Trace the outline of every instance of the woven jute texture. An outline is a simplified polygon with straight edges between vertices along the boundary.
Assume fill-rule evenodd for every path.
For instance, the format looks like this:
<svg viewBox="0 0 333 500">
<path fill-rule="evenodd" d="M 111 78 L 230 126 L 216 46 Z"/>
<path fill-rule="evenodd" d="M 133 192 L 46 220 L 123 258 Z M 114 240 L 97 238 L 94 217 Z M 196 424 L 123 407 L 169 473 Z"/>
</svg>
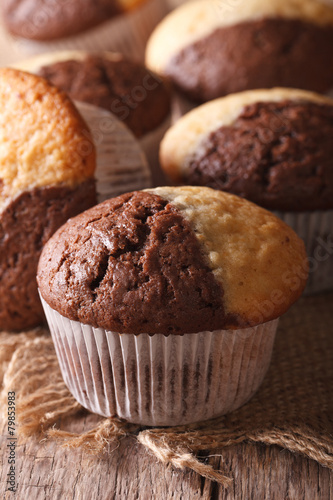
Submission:
<svg viewBox="0 0 333 500">
<path fill-rule="evenodd" d="M 223 454 L 223 448 L 245 441 L 277 445 L 315 460 L 320 464 L 333 469 L 333 294 L 303 298 L 281 319 L 270 369 L 259 391 L 249 403 L 231 414 L 212 421 L 189 426 L 173 428 L 142 428 L 112 419 L 102 419 L 97 427 L 84 434 L 71 434 L 61 427 L 61 417 L 76 418 L 82 408 L 71 396 L 62 380 L 51 338 L 46 330 L 41 329 L 19 334 L 0 333 L 0 375 L 2 382 L 1 408 L 6 407 L 5 403 L 8 391 L 16 391 L 17 403 L 17 415 L 20 439 L 24 440 L 35 434 L 42 434 L 50 439 L 58 439 L 61 445 L 69 447 L 83 447 L 92 453 L 104 452 L 111 442 L 129 434 L 133 435 L 162 462 L 182 469 L 188 467 L 208 478 L 227 486 L 232 480 L 219 471 L 201 462 L 196 453 L 204 450 L 218 450 Z"/>
</svg>

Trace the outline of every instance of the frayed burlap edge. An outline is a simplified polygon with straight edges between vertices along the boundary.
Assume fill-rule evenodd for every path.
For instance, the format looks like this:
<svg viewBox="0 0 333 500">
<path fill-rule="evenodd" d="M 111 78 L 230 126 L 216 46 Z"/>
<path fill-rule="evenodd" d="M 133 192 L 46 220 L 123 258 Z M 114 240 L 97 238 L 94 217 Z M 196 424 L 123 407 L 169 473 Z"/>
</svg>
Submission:
<svg viewBox="0 0 333 500">
<path fill-rule="evenodd" d="M 255 418 L 251 418 L 251 404 L 254 412 L 260 407 L 267 396 L 275 398 L 274 392 L 279 380 L 279 373 L 272 373 L 271 380 L 261 390 L 262 400 L 256 396 L 252 402 L 233 414 L 208 422 L 173 428 L 144 428 L 115 419 L 103 419 L 95 428 L 80 434 L 76 434 L 60 429 L 56 425 L 61 418 L 78 415 L 83 409 L 70 394 L 62 379 L 52 341 L 46 330 L 38 329 L 20 334 L 0 333 L 0 365 L 3 377 L 3 384 L 1 396 L 1 406 L 5 407 L 8 391 L 16 391 L 17 417 L 20 437 L 25 437 L 39 434 L 60 441 L 63 446 L 70 448 L 82 448 L 93 454 L 98 454 L 108 450 L 109 446 L 123 437 L 133 434 L 145 448 L 149 450 L 164 464 L 170 464 L 179 469 L 189 468 L 201 475 L 226 487 L 231 483 L 232 479 L 208 465 L 201 462 L 197 455 L 200 451 L 207 450 L 211 451 L 245 442 L 262 443 L 268 445 L 275 444 L 314 460 L 323 466 L 333 469 L 333 424 L 330 407 L 323 408 L 323 414 L 314 415 L 310 423 L 303 420 L 299 416 L 297 405 L 291 406 L 288 412 L 272 412 L 263 411 L 255 414 Z M 316 375 L 314 370 L 322 367 L 313 364 L 311 374 Z M 312 351 L 305 346 L 303 354 Z M 287 368 L 276 366 L 282 371 Z M 320 328 L 316 334 L 320 338 Z"/>
</svg>

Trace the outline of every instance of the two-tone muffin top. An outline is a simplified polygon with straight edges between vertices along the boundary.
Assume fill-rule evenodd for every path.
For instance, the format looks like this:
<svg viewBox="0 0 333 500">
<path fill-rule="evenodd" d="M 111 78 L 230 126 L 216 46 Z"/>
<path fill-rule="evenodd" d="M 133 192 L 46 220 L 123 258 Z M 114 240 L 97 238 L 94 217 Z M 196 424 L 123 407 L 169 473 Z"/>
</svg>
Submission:
<svg viewBox="0 0 333 500">
<path fill-rule="evenodd" d="M 6 205 L 7 200 L 13 198 L 26 190 L 53 185 L 62 185 L 72 188 L 78 184 L 94 177 L 95 165 L 95 148 L 88 127 L 66 94 L 57 89 L 42 78 L 13 69 L 3 68 L 0 72 L 0 140 L 1 144 L 0 153 L 0 209 Z"/>
<path fill-rule="evenodd" d="M 147 66 L 158 73 L 169 77 L 178 89 L 191 99 L 198 102 L 204 102 L 234 92 L 256 88 L 267 88 L 277 86 L 301 88 L 322 92 L 326 91 L 333 87 L 333 65 L 331 48 L 333 44 L 333 8 L 322 0 L 239 0 L 232 5 L 216 0 L 199 0 L 186 3 L 167 16 L 156 29 L 148 44 L 146 55 Z"/>
<path fill-rule="evenodd" d="M 333 209 L 333 100 L 316 94 L 300 90 L 276 88 L 268 90 L 247 91 L 215 100 L 198 107 L 178 121 L 167 133 L 161 145 L 160 155 L 162 167 L 173 181 L 184 184 L 209 186 L 241 196 L 269 209 L 297 211 Z"/>
<path fill-rule="evenodd" d="M 15 67 L 40 75 L 65 92 L 74 100 L 85 102 L 106 109 L 111 112 L 120 120 L 124 122 L 138 139 L 153 130 L 166 120 L 170 112 L 170 97 L 169 92 L 161 78 L 140 64 L 126 59 L 120 54 L 111 52 L 89 53 L 82 51 L 63 51 L 38 56 L 15 65 Z"/>
<path fill-rule="evenodd" d="M 144 2 L 146 0 L 69 0 L 57 2 L 50 2 L 47 0 L 4 0 L 1 4 L 4 22 L 11 33 L 24 38 L 44 41 L 57 39 L 73 35 L 95 26 L 105 21 L 114 16 L 128 11 Z"/>
<path fill-rule="evenodd" d="M 270 213 L 241 198 L 207 188 L 191 187 L 164 187 L 144 191 L 129 193 L 107 201 L 70 220 L 53 236 L 44 249 L 39 263 L 38 282 L 41 295 L 51 307 L 69 319 L 123 333 L 150 333 L 179 334 L 210 330 L 244 327 L 269 321 L 283 314 L 303 291 L 307 276 L 307 260 L 303 243 L 289 227 Z"/>
</svg>

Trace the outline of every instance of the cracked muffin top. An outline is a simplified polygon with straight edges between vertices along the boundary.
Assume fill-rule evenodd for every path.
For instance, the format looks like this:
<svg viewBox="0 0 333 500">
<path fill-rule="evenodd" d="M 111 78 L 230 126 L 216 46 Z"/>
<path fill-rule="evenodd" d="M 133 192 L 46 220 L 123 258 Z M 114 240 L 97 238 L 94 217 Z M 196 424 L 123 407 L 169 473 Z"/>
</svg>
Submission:
<svg viewBox="0 0 333 500">
<path fill-rule="evenodd" d="M 284 313 L 303 291 L 307 277 L 307 262 L 304 244 L 290 228 L 270 213 L 245 200 L 229 194 L 207 188 L 193 187 L 162 187 L 148 190 L 129 193 L 107 201 L 68 221 L 45 245 L 39 264 L 37 280 L 42 298 L 54 309 L 67 318 L 121 333 L 180 334 L 219 329 L 234 329 L 251 326 L 272 320 Z"/>
<path fill-rule="evenodd" d="M 168 77 L 179 91 L 194 102 L 202 103 L 232 93 L 255 88 L 270 88 L 275 86 L 301 88 L 319 92 L 328 92 L 333 86 L 333 65 L 331 48 L 333 44 L 333 7 L 323 0 L 239 0 L 231 4 L 217 0 L 198 0 L 186 3 L 168 15 L 157 27 L 151 37 L 147 46 L 146 65 L 161 75 Z"/>
<path fill-rule="evenodd" d="M 14 66 L 20 69 L 40 75 L 65 92 L 74 100 L 88 103 L 112 112 L 118 119 L 124 122 L 138 139 L 155 129 L 166 120 L 170 112 L 170 98 L 169 91 L 159 76 L 150 71 L 141 64 L 127 59 L 119 53 L 109 52 L 102 52 L 90 53 L 83 51 L 62 51 L 54 53 L 44 54 L 21 62 Z"/>
<path fill-rule="evenodd" d="M 221 98 L 201 106 L 180 119 L 167 133 L 162 143 L 160 152 L 161 164 L 166 173 L 173 181 L 183 184 L 207 186 L 236 194 L 269 209 L 295 211 L 324 210 L 333 208 L 333 100 L 314 93 L 291 89 L 277 89 L 248 91 Z"/>
<path fill-rule="evenodd" d="M 52 40 L 69 36 L 79 33 L 100 24 L 114 16 L 127 12 L 146 1 L 147 0 L 69 0 L 57 2 L 51 2 L 48 0 L 3 0 L 1 6 L 4 22 L 6 26 L 12 34 L 24 38 L 45 41 Z"/>
</svg>

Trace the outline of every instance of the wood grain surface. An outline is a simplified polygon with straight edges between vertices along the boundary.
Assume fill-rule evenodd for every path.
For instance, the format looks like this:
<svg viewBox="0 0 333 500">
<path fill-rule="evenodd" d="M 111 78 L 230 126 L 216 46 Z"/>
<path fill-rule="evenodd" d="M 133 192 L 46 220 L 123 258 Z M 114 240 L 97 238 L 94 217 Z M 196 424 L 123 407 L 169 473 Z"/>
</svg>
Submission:
<svg viewBox="0 0 333 500">
<path fill-rule="evenodd" d="M 125 438 L 115 445 L 103 456 L 95 457 L 79 450 L 69 450 L 61 447 L 59 443 L 31 438 L 18 445 L 16 452 L 16 478 L 18 485 L 16 493 L 8 492 L 6 483 L 9 467 L 6 429 L 2 431 L 0 458 L 1 467 L 0 478 L 1 499 L 34 500 L 139 500 L 206 500 L 210 499 L 245 500 L 333 500 L 333 472 L 320 466 L 316 463 L 277 447 L 268 447 L 259 445 L 245 444 L 224 449 L 212 454 L 208 451 L 201 457 L 218 469 L 222 463 L 223 472 L 233 478 L 233 484 L 228 490 L 189 471 L 181 471 L 171 467 L 166 467 L 140 445 L 133 436 Z M 70 431 L 79 432 L 92 428 L 98 421 L 98 416 L 85 414 L 70 424 Z"/>
</svg>

